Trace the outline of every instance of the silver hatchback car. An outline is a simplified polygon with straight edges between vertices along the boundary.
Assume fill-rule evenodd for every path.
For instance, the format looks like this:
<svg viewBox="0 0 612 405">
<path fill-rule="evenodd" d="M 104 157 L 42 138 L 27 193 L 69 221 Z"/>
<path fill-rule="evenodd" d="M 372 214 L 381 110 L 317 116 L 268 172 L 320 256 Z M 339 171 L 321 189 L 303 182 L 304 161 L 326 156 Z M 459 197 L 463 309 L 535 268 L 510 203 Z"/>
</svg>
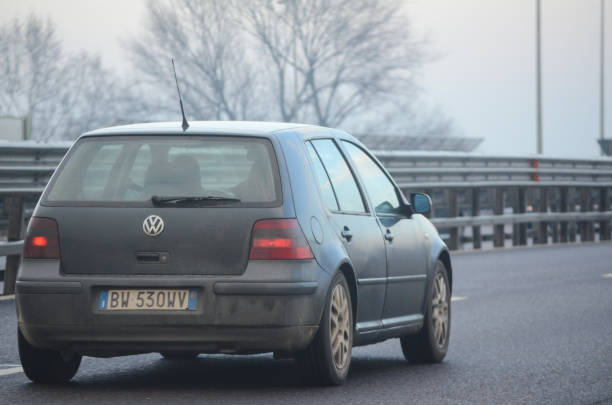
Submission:
<svg viewBox="0 0 612 405">
<path fill-rule="evenodd" d="M 19 331 L 19 351 L 25 374 L 35 382 L 65 382 L 75 376 L 82 356 L 107 357 L 156 351 L 169 358 L 185 359 L 203 353 L 252 353 L 275 352 L 277 356 L 296 358 L 308 373 L 324 384 L 340 384 L 347 378 L 352 347 L 400 337 L 402 352 L 411 361 L 438 362 L 444 358 L 449 343 L 452 272 L 449 251 L 426 216 L 432 203 L 427 195 L 414 193 L 408 202 L 384 168 L 360 142 L 342 131 L 314 126 L 280 123 L 226 122 L 195 122 L 184 132 L 179 123 L 141 124 L 103 129 L 87 133 L 76 141 L 54 174 L 35 209 L 28 230 L 16 290 Z"/>
</svg>

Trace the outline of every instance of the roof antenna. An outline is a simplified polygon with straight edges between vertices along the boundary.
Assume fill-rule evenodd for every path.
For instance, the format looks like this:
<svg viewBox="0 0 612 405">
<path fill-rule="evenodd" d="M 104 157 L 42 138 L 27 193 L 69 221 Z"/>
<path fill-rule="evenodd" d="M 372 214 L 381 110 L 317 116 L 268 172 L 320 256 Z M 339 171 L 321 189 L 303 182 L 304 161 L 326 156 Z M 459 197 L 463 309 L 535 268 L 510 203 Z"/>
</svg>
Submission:
<svg viewBox="0 0 612 405">
<path fill-rule="evenodd" d="M 178 84 L 178 81 L 175 68 L 174 60 L 172 57 L 172 63 L 175 79 L 178 94 L 182 116 L 182 127 L 183 131 L 185 131 L 189 128 L 189 124 L 187 121 L 184 110 L 181 96 Z"/>
</svg>

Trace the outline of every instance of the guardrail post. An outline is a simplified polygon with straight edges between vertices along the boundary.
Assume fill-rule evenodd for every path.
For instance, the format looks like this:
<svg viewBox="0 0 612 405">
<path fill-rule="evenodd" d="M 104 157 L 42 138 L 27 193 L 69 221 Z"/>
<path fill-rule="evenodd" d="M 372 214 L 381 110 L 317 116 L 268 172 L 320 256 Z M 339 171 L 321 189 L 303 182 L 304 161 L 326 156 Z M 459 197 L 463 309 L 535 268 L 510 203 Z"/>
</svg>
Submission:
<svg viewBox="0 0 612 405">
<path fill-rule="evenodd" d="M 472 189 L 472 216 L 476 217 L 480 215 L 480 189 L 476 187 Z M 481 235 L 481 227 L 477 225 L 473 225 L 472 229 L 473 249 L 480 249 L 481 247 L 482 236 Z"/>
<path fill-rule="evenodd" d="M 589 212 L 591 207 L 591 190 L 585 187 L 581 189 L 581 197 L 580 208 L 581 212 Z M 581 242 L 590 241 L 590 236 L 591 232 L 589 228 L 591 227 L 592 223 L 586 220 L 582 220 L 580 223 L 580 234 Z"/>
<path fill-rule="evenodd" d="M 495 188 L 494 215 L 502 215 L 504 212 L 504 190 L 501 188 Z M 499 224 L 494 226 L 494 247 L 503 247 L 505 243 L 505 224 Z"/>
<path fill-rule="evenodd" d="M 450 218 L 456 218 L 458 215 L 457 190 L 453 188 L 448 190 L 449 217 Z M 449 231 L 450 232 L 449 247 L 450 250 L 456 250 L 459 248 L 458 233 L 458 227 L 451 227 Z"/>
<path fill-rule="evenodd" d="M 610 209 L 610 199 L 609 192 L 608 188 L 600 188 L 600 198 L 599 211 L 604 212 Z M 612 222 L 609 219 L 605 220 L 601 220 L 599 226 L 599 230 L 600 240 L 610 240 L 610 222 Z"/>
<path fill-rule="evenodd" d="M 518 207 L 517 209 L 518 213 L 523 214 L 526 212 L 526 188 L 522 187 L 518 187 L 518 199 L 517 203 Z M 518 245 L 527 245 L 527 229 L 528 225 L 525 223 L 520 223 L 518 226 Z"/>
<path fill-rule="evenodd" d="M 560 192 L 560 212 L 564 213 L 568 212 L 568 197 L 569 189 L 566 187 L 561 187 Z M 560 225 L 560 243 L 564 243 L 568 242 L 568 221 L 562 221 Z"/>
<path fill-rule="evenodd" d="M 569 209 L 570 212 L 576 212 L 577 203 L 577 199 L 579 198 L 579 188 L 570 188 Z M 578 225 L 579 225 L 578 221 L 572 221 L 568 223 L 569 231 L 569 241 L 573 243 L 577 240 L 578 229 Z"/>
<path fill-rule="evenodd" d="M 513 196 L 512 201 L 513 214 L 518 214 L 520 211 L 520 198 L 519 194 L 521 190 L 517 187 L 512 189 Z M 516 246 L 520 245 L 520 224 L 512 224 L 512 246 Z"/>
<path fill-rule="evenodd" d="M 548 244 L 548 223 L 543 221 L 538 222 L 537 244 Z M 546 213 L 548 210 L 548 191 L 546 187 L 541 187 L 539 194 L 539 213 Z"/>
<path fill-rule="evenodd" d="M 559 243 L 559 221 L 554 221 L 549 224 L 550 230 L 552 234 L 552 243 L 554 244 Z M 558 201 L 556 189 L 551 189 L 552 196 L 549 198 L 553 201 L 549 203 L 551 212 L 558 212 L 558 208 L 557 201 Z"/>
<path fill-rule="evenodd" d="M 24 197 L 8 197 L 5 199 L 5 203 L 8 213 L 8 220 L 7 241 L 17 241 L 23 239 L 24 209 Z M 21 258 L 21 255 L 11 255 L 6 257 L 6 266 L 4 280 L 4 294 L 13 294 L 14 292 L 16 277 Z"/>
</svg>

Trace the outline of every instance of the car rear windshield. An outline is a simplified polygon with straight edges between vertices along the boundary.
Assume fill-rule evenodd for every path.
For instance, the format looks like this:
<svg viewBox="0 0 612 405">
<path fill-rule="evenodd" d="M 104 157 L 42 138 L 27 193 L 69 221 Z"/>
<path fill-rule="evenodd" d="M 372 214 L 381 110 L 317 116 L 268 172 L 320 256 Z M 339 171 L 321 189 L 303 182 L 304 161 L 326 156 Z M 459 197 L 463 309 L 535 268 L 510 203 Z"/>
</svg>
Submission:
<svg viewBox="0 0 612 405">
<path fill-rule="evenodd" d="M 264 138 L 228 136 L 115 136 L 84 138 L 78 142 L 60 168 L 45 194 L 43 202 L 55 205 L 66 203 L 84 204 L 101 203 L 106 205 L 114 203 L 141 204 L 151 205 L 153 200 L 161 198 L 188 197 L 192 199 L 212 197 L 213 205 L 227 204 L 240 205 L 272 206 L 280 203 L 280 183 L 277 164 L 271 142 Z M 219 204 L 214 204 L 216 198 Z"/>
</svg>

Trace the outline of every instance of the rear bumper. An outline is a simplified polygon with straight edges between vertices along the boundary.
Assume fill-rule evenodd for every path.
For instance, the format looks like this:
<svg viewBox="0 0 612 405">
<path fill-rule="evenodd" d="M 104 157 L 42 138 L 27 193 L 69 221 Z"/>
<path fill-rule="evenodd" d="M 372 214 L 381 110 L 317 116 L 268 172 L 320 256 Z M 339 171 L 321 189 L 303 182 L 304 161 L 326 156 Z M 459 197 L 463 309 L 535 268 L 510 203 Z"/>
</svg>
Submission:
<svg viewBox="0 0 612 405">
<path fill-rule="evenodd" d="M 74 351 L 86 355 L 105 356 L 162 351 L 181 351 L 234 353 L 301 350 L 309 344 L 317 330 L 330 277 L 315 261 L 283 264 L 261 262 L 250 265 L 242 276 L 131 276 L 127 277 L 109 276 L 63 276 L 59 274 L 59 264 L 52 262 L 23 261 L 16 287 L 16 299 L 20 329 L 29 342 L 38 347 Z M 196 310 L 191 311 L 105 311 L 97 308 L 100 291 L 110 288 L 189 288 L 198 291 Z M 55 265 L 58 277 L 48 277 Z"/>
<path fill-rule="evenodd" d="M 276 351 L 293 352 L 303 349 L 309 344 L 319 326 L 269 326 L 261 327 L 197 326 L 173 326 L 153 325 L 102 327 L 58 326 L 20 324 L 20 328 L 26 339 L 36 346 L 71 351 L 90 356 L 104 357 L 153 352 L 239 353 L 247 353 Z"/>
</svg>

